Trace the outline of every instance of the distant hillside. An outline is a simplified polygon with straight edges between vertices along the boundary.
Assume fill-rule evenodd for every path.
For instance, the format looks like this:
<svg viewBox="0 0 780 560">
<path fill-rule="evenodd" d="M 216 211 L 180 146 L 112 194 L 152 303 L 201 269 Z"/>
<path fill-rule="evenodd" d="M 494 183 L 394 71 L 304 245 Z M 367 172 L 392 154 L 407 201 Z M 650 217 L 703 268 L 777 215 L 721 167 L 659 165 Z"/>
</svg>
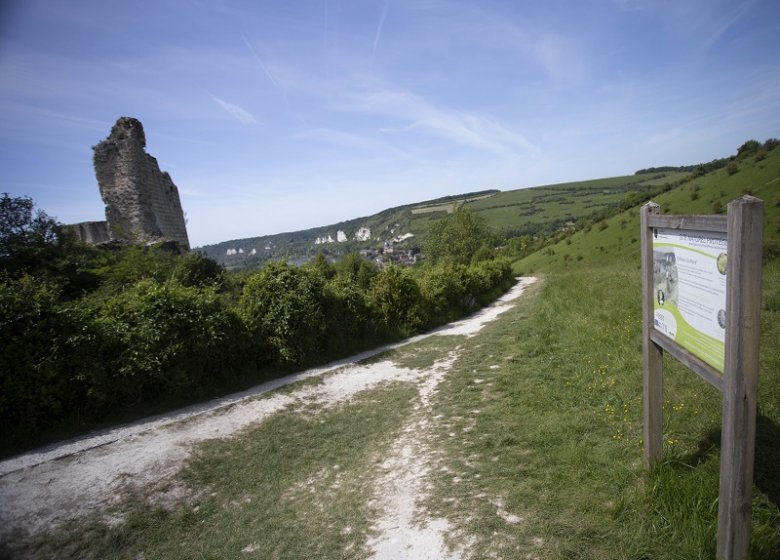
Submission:
<svg viewBox="0 0 780 560">
<path fill-rule="evenodd" d="M 197 249 L 230 269 L 254 268 L 269 260 L 284 259 L 295 262 L 304 262 L 321 251 L 334 258 L 353 251 L 368 250 L 380 251 L 386 243 L 398 248 L 410 250 L 419 244 L 418 235 L 427 230 L 427 221 L 445 214 L 446 210 L 414 215 L 412 211 L 418 207 L 428 207 L 449 206 L 496 194 L 498 190 L 486 190 L 477 192 L 444 197 L 429 201 L 387 209 L 371 216 L 356 218 L 334 224 L 304 230 L 229 241 L 201 247 Z M 414 234 L 403 238 L 408 233 Z"/>
<path fill-rule="evenodd" d="M 488 190 L 444 197 L 437 199 L 388 209 L 373 215 L 306 230 L 228 241 L 198 249 L 230 269 L 256 268 L 268 260 L 282 259 L 303 263 L 321 251 L 334 259 L 354 250 L 374 255 L 384 252 L 386 260 L 393 250 L 393 259 L 418 250 L 432 224 L 462 203 L 481 216 L 505 238 L 541 233 L 549 235 L 582 220 L 595 219 L 607 212 L 664 185 L 670 186 L 690 174 L 674 169 L 650 174 L 634 175 L 505 191 Z"/>
<path fill-rule="evenodd" d="M 705 174 L 694 173 L 675 187 L 652 198 L 666 214 L 711 214 L 724 213 L 728 203 L 748 192 L 764 201 L 765 217 L 765 257 L 780 256 L 780 149 L 773 142 L 768 142 L 769 150 L 757 150 L 746 153 L 742 150 L 733 158 L 726 159 L 724 164 Z M 634 263 L 639 268 L 639 204 L 564 237 L 559 241 L 516 261 L 512 266 L 517 273 L 529 274 L 541 271 L 553 272 L 585 267 L 601 267 L 621 261 Z"/>
</svg>

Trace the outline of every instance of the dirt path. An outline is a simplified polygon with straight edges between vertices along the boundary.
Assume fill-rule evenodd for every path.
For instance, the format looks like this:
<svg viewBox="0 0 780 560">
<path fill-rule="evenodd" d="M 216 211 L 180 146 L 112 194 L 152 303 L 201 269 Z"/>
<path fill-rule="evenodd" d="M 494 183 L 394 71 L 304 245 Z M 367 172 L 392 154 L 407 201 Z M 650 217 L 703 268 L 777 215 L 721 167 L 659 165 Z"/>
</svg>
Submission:
<svg viewBox="0 0 780 560">
<path fill-rule="evenodd" d="M 315 402 L 325 407 L 333 406 L 364 390 L 389 381 L 407 381 L 419 384 L 419 401 L 399 440 L 395 442 L 376 480 L 376 501 L 384 515 L 374 523 L 378 535 L 369 543 L 378 558 L 459 558 L 458 551 L 448 554 L 442 538 L 447 531 L 447 521 L 430 519 L 417 524 L 417 504 L 424 492 L 423 479 L 431 467 L 432 454 L 426 434 L 430 420 L 427 412 L 436 387 L 457 357 L 456 352 L 425 370 L 401 368 L 388 361 L 363 365 L 358 362 L 378 353 L 437 335 L 474 335 L 486 324 L 511 307 L 512 303 L 535 278 L 524 278 L 509 292 L 489 307 L 468 318 L 433 332 L 332 364 L 264 384 L 245 392 L 23 455 L 0 463 L 0 539 L 6 540 L 14 531 L 35 533 L 56 527 L 63 521 L 103 510 L 119 499 L 121 489 L 126 485 L 150 486 L 170 478 L 179 471 L 197 443 L 208 439 L 228 437 L 296 403 Z M 322 376 L 323 384 L 307 385 L 283 393 L 275 390 L 301 380 Z"/>
</svg>

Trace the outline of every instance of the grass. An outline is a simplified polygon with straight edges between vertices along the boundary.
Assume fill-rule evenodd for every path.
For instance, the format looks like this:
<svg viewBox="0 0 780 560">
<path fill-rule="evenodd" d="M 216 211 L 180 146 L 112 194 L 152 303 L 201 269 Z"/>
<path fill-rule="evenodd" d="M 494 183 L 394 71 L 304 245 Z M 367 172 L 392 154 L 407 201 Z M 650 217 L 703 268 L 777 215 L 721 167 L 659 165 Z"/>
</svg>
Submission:
<svg viewBox="0 0 780 560">
<path fill-rule="evenodd" d="M 642 467 L 642 383 L 639 273 L 620 264 L 604 269 L 589 269 L 549 275 L 522 303 L 478 337 L 467 341 L 460 361 L 440 388 L 435 413 L 443 418 L 437 436 L 445 450 L 445 467 L 436 480 L 437 490 L 427 505 L 435 513 L 458 521 L 460 530 L 473 536 L 473 557 L 668 559 L 714 558 L 719 470 L 720 393 L 673 360 L 665 361 L 664 460 L 651 474 Z M 759 408 L 751 559 L 780 558 L 780 451 L 776 445 L 780 434 L 780 308 L 780 261 L 767 266 L 765 278 Z"/>
<path fill-rule="evenodd" d="M 549 274 L 530 288 L 518 304 L 473 338 L 436 336 L 381 355 L 402 367 L 427 368 L 457 347 L 460 355 L 432 398 L 426 444 L 433 451 L 426 510 L 430 516 L 447 518 L 454 529 L 448 536 L 453 544 L 466 544 L 471 557 L 575 559 L 702 559 L 714 557 L 719 457 L 720 396 L 713 388 L 672 360 L 665 362 L 664 459 L 650 474 L 642 466 L 641 415 L 641 352 L 639 272 L 621 263 L 606 267 Z M 332 409 L 311 408 L 283 411 L 236 438 L 203 444 L 184 472 L 167 486 L 128 493 L 108 515 L 122 522 L 108 525 L 104 514 L 69 524 L 53 534 L 41 536 L 18 551 L 21 555 L 50 558 L 365 558 L 373 520 L 379 516 L 373 505 L 376 471 L 415 408 L 416 387 L 399 383 L 359 394 L 351 402 Z M 751 559 L 770 560 L 780 556 L 780 447 L 780 260 L 765 266 L 762 344 Z M 179 500 L 161 501 L 160 496 L 175 495 L 177 487 L 184 490 Z"/>
<path fill-rule="evenodd" d="M 42 536 L 14 553 L 41 558 L 314 558 L 363 558 L 370 520 L 376 517 L 369 504 L 372 494 L 370 474 L 407 417 L 415 391 L 411 384 L 398 384 L 365 392 L 348 404 L 330 410 L 282 412 L 231 440 L 215 440 L 202 445 L 174 485 L 182 485 L 186 498 L 164 506 L 157 497 L 168 488 L 128 492 L 110 515 L 124 521 L 111 527 L 102 516 L 70 523 L 53 534 Z"/>
<path fill-rule="evenodd" d="M 575 221 L 621 203 L 626 196 L 632 193 L 641 193 L 649 188 L 665 183 L 671 183 L 687 175 L 683 173 L 662 173 L 649 175 L 634 175 L 552 185 L 502 192 L 491 197 L 469 203 L 468 207 L 486 219 L 488 224 L 497 229 L 515 229 L 535 224 L 540 226 L 567 221 Z"/>
<path fill-rule="evenodd" d="M 765 247 L 773 247 L 780 255 L 780 149 L 776 149 L 764 159 L 758 162 L 751 160 L 741 162 L 737 173 L 733 175 L 722 169 L 698 178 L 693 178 L 683 185 L 654 198 L 665 214 L 712 214 L 718 208 L 725 210 L 729 202 L 748 192 L 765 201 Z M 610 265 L 621 260 L 639 267 L 639 208 L 635 207 L 578 232 L 566 239 L 513 263 L 514 270 L 519 274 L 529 274 L 535 271 L 555 272 Z"/>
</svg>

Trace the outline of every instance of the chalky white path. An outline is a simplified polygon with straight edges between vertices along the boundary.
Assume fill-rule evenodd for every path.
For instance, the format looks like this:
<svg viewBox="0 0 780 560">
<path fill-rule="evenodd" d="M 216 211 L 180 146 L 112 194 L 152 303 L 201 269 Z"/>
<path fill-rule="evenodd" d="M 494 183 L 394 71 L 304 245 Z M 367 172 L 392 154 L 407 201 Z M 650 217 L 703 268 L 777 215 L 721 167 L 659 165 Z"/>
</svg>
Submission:
<svg viewBox="0 0 780 560">
<path fill-rule="evenodd" d="M 421 376 L 444 371 L 435 367 L 426 372 L 398 367 L 387 361 L 366 365 L 356 363 L 373 355 L 436 335 L 475 335 L 485 325 L 512 307 L 512 303 L 535 278 L 522 278 L 514 288 L 493 304 L 470 317 L 424 335 L 358 355 L 349 359 L 266 383 L 244 392 L 145 421 L 23 455 L 0 463 L 0 539 L 17 530 L 34 533 L 56 526 L 63 521 L 101 510 L 115 502 L 122 487 L 127 484 L 143 486 L 153 484 L 171 476 L 180 470 L 195 444 L 208 439 L 225 438 L 295 403 L 316 402 L 327 407 L 342 402 L 359 392 L 389 381 L 423 381 Z M 303 387 L 286 393 L 272 392 L 295 381 L 326 374 L 321 385 Z"/>
</svg>

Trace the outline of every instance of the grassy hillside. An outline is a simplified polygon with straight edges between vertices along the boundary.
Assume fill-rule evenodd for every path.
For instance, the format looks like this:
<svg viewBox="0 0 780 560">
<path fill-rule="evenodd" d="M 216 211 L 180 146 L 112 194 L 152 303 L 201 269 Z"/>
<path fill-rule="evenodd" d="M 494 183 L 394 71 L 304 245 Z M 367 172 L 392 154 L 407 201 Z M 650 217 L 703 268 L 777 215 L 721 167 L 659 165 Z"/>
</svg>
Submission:
<svg viewBox="0 0 780 560">
<path fill-rule="evenodd" d="M 724 213 L 728 203 L 747 192 L 765 201 L 765 247 L 770 254 L 777 254 L 780 241 L 780 149 L 776 149 L 759 161 L 751 158 L 737 162 L 737 170 L 731 175 L 726 167 L 702 176 L 692 177 L 679 186 L 654 198 L 665 214 L 703 214 Z M 580 231 L 561 241 L 514 263 L 514 270 L 520 274 L 526 273 L 562 271 L 577 268 L 599 267 L 619 262 L 631 263 L 634 267 L 639 267 L 639 207 L 637 206 Z"/>
<path fill-rule="evenodd" d="M 564 226 L 568 222 L 575 222 L 583 218 L 594 216 L 607 209 L 617 207 L 633 196 L 640 196 L 649 190 L 666 184 L 670 185 L 688 176 L 688 173 L 672 172 L 657 173 L 625 176 L 515 190 L 500 193 L 490 198 L 469 203 L 468 207 L 485 218 L 490 225 L 510 236 L 541 232 L 550 233 Z"/>
<path fill-rule="evenodd" d="M 533 529 L 557 544 L 554 558 L 714 558 L 720 454 L 721 394 L 669 356 L 664 359 L 664 450 L 662 463 L 649 475 L 641 468 L 642 420 L 641 307 L 638 206 L 591 226 L 514 263 L 515 272 L 544 276 L 538 297 L 516 333 L 507 333 L 504 348 L 490 345 L 490 354 L 522 355 L 501 396 L 500 429 L 517 435 L 513 447 L 545 451 L 537 458 L 525 459 L 524 473 L 507 498 L 507 503 L 531 504 L 540 518 Z M 665 213 L 707 214 L 724 212 L 728 202 L 748 192 L 765 201 L 764 257 L 759 384 L 751 550 L 750 558 L 780 558 L 780 476 L 776 467 L 780 460 L 780 333 L 780 150 L 776 149 L 762 158 L 745 158 L 719 170 L 692 178 L 682 185 L 654 198 Z M 533 497 L 552 488 L 556 491 L 541 501 Z M 510 467 L 500 459 L 496 468 Z"/>
<path fill-rule="evenodd" d="M 664 185 L 672 185 L 690 174 L 686 172 L 661 171 L 636 175 L 607 178 L 505 191 L 490 190 L 445 197 L 435 200 L 392 208 L 373 215 L 306 230 L 223 242 L 218 244 L 201 247 L 200 251 L 231 269 L 254 268 L 269 260 L 285 259 L 300 262 L 306 261 L 321 251 L 336 258 L 349 252 L 364 249 L 381 249 L 384 243 L 402 234 L 412 233 L 414 237 L 401 243 L 399 248 L 406 249 L 420 246 L 432 224 L 459 205 L 465 205 L 483 218 L 505 238 L 522 235 L 542 233 L 548 235 L 582 219 L 593 219 L 605 212 L 623 205 L 634 197 L 644 197 L 648 191 Z M 320 237 L 336 239 L 338 230 L 344 232 L 348 241 L 322 244 L 315 244 L 315 240 Z M 370 228 L 371 241 L 355 241 L 355 235 L 360 228 Z"/>
</svg>

